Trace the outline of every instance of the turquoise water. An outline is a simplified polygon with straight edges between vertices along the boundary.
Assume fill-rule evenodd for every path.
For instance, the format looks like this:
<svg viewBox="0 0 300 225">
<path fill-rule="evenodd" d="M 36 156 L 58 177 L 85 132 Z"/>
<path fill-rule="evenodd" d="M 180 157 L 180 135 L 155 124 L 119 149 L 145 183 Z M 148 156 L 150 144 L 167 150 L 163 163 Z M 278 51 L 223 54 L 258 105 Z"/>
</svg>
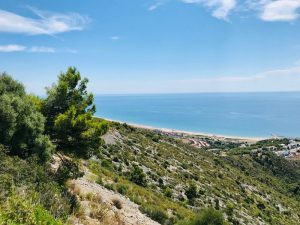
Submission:
<svg viewBox="0 0 300 225">
<path fill-rule="evenodd" d="M 95 101 L 97 108 L 96 116 L 132 123 L 147 125 L 157 127 L 197 132 L 250 137 L 269 137 L 272 135 L 295 137 L 300 137 L 300 92 L 290 92 L 288 93 L 233 93 L 177 94 L 133 95 L 109 95 L 95 96 Z"/>
</svg>

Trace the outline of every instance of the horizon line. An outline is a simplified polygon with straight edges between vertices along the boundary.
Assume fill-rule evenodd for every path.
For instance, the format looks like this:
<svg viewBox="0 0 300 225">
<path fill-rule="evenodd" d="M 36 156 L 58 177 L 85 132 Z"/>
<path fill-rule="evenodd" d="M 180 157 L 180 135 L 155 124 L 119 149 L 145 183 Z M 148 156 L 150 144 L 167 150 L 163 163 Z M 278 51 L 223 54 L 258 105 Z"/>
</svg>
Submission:
<svg viewBox="0 0 300 225">
<path fill-rule="evenodd" d="M 207 92 L 209 91 L 203 92 L 157 92 L 133 93 L 94 93 L 92 92 L 95 96 L 100 95 L 106 96 L 111 95 L 115 96 L 128 95 L 166 95 L 185 94 L 240 94 L 256 94 L 263 93 L 261 94 L 268 93 L 300 93 L 300 90 L 280 90 L 278 91 L 232 91 L 228 92 L 224 91 L 217 91 Z"/>
</svg>

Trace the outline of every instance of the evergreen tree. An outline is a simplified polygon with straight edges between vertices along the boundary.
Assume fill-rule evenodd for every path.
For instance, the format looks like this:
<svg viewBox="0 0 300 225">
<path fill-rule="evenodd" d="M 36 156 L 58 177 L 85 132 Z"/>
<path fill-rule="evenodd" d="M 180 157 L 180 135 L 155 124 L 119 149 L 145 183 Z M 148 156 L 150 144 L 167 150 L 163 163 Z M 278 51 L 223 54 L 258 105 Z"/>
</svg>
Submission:
<svg viewBox="0 0 300 225">
<path fill-rule="evenodd" d="M 94 99 L 92 94 L 87 92 L 87 85 L 88 81 L 86 78 L 82 79 L 79 71 L 74 67 L 69 67 L 66 73 L 61 73 L 58 78 L 58 82 L 46 91 L 48 95 L 42 106 L 42 111 L 46 118 L 46 130 L 61 150 L 72 151 L 84 156 L 89 156 L 93 150 L 97 149 L 101 143 L 101 138 L 99 137 L 107 131 L 107 123 L 98 121 L 97 119 L 93 118 L 96 108 L 93 102 Z"/>
</svg>

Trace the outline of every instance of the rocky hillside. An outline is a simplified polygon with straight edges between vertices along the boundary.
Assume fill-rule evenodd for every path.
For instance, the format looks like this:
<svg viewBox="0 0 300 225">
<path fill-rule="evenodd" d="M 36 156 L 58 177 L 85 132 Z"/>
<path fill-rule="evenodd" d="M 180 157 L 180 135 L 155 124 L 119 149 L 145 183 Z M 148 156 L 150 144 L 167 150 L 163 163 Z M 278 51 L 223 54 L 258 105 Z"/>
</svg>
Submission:
<svg viewBox="0 0 300 225">
<path fill-rule="evenodd" d="M 299 182 L 300 178 L 299 167 L 297 163 L 280 158 L 267 150 L 259 151 L 244 151 L 239 148 L 242 144 L 237 144 L 206 139 L 210 145 L 202 150 L 178 139 L 144 129 L 135 128 L 127 125 L 111 122 L 109 132 L 103 136 L 104 145 L 95 156 L 88 160 L 82 161 L 82 167 L 85 171 L 85 176 L 70 183 L 70 187 L 79 198 L 83 210 L 82 215 L 77 217 L 76 222 L 92 220 L 89 224 L 106 224 L 107 217 L 112 218 L 122 224 L 175 224 L 193 217 L 202 209 L 211 207 L 221 212 L 228 224 L 297 224 L 300 220 L 300 190 Z M 85 211 L 96 210 L 105 210 L 105 216 L 90 218 L 94 213 Z M 210 151 L 215 148 L 214 144 L 225 146 L 221 151 Z M 92 203 L 92 208 L 90 203 L 93 198 L 99 199 Z M 97 209 L 97 207 L 105 207 L 105 209 Z"/>
<path fill-rule="evenodd" d="M 71 66 L 66 72 L 59 75 L 57 83 L 49 87 L 45 100 L 26 93 L 23 85 L 6 74 L 0 74 L 0 224 L 15 225 L 37 225 L 41 224 L 56 225 L 66 224 L 141 225 L 188 225 L 211 224 L 217 225 L 232 224 L 272 224 L 276 225 L 299 224 L 300 218 L 300 167 L 297 155 L 299 140 L 277 139 L 265 140 L 250 144 L 245 140 L 199 136 L 138 128 L 114 122 L 107 122 L 93 116 L 96 110 L 93 100 L 93 95 L 86 90 L 88 79 L 82 78 L 79 71 Z"/>
</svg>

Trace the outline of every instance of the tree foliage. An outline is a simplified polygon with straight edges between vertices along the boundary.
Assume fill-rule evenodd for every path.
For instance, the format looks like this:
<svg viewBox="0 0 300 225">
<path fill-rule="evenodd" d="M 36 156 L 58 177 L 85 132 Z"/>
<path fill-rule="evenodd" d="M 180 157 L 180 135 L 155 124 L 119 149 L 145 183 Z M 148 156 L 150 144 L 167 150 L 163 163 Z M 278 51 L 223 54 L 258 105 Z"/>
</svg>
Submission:
<svg viewBox="0 0 300 225">
<path fill-rule="evenodd" d="M 25 94 L 25 90 L 24 86 L 20 83 L 14 80 L 12 77 L 5 73 L 1 73 L 3 74 L 0 74 L 0 95 L 7 94 L 11 94 L 19 96 L 24 96 Z"/>
<path fill-rule="evenodd" d="M 34 107 L 31 99 L 25 94 L 23 85 L 13 80 L 12 78 L 5 74 L 0 76 L 0 106 L 1 104 L 0 113 L 0 143 L 8 147 L 10 154 L 17 155 L 23 158 L 26 158 L 34 154 L 38 155 L 42 161 L 48 160 L 54 148 L 48 137 L 43 135 L 44 131 L 44 122 L 45 120 L 42 114 Z"/>
<path fill-rule="evenodd" d="M 78 205 L 76 197 L 64 186 L 67 179 L 75 179 L 83 175 L 76 161 L 68 157 L 61 156 L 61 162 L 57 170 L 51 169 L 49 163 L 45 163 L 50 159 L 55 149 L 54 141 L 64 150 L 68 150 L 88 156 L 94 149 L 98 148 L 101 141 L 100 137 L 107 129 L 107 124 L 93 117 L 95 110 L 93 102 L 93 96 L 86 91 L 87 79 L 81 80 L 79 72 L 74 68 L 69 68 L 68 72 L 60 75 L 58 83 L 48 90 L 48 97 L 44 100 L 36 96 L 26 94 L 24 86 L 6 74 L 0 74 L 0 193 L 0 224 L 63 224 L 69 215 L 77 209 Z"/>
<path fill-rule="evenodd" d="M 90 156 L 93 152 L 93 150 L 97 149 L 101 143 L 101 135 L 103 135 L 107 129 L 106 123 L 101 123 L 96 120 L 92 118 L 92 114 L 90 112 L 79 114 L 75 106 L 71 106 L 69 110 L 64 113 L 57 116 L 54 126 L 54 130 L 59 138 L 59 145 L 66 150 L 70 150 L 74 151 L 78 154 L 84 156 Z"/>
<path fill-rule="evenodd" d="M 46 118 L 46 131 L 58 145 L 63 150 L 68 150 L 84 156 L 89 156 L 93 150 L 97 149 L 101 143 L 101 138 L 99 137 L 107 131 L 107 123 L 101 122 L 92 117 L 96 109 L 93 103 L 93 95 L 86 90 L 88 81 L 86 78 L 82 79 L 78 70 L 71 66 L 66 73 L 61 73 L 58 78 L 58 82 L 46 91 L 48 95 L 42 106 L 42 111 Z"/>
<path fill-rule="evenodd" d="M 47 97 L 43 104 L 42 110 L 47 119 L 46 122 L 47 131 L 52 135 L 55 135 L 55 132 L 53 132 L 55 120 L 61 114 L 67 112 L 70 108 L 72 106 L 76 107 L 77 114 L 83 114 L 88 112 L 95 113 L 95 106 L 93 103 L 93 95 L 86 90 L 88 81 L 86 78 L 82 79 L 79 71 L 73 67 L 69 67 L 66 73 L 61 73 L 58 77 L 58 82 L 51 87 L 47 89 Z"/>
</svg>

